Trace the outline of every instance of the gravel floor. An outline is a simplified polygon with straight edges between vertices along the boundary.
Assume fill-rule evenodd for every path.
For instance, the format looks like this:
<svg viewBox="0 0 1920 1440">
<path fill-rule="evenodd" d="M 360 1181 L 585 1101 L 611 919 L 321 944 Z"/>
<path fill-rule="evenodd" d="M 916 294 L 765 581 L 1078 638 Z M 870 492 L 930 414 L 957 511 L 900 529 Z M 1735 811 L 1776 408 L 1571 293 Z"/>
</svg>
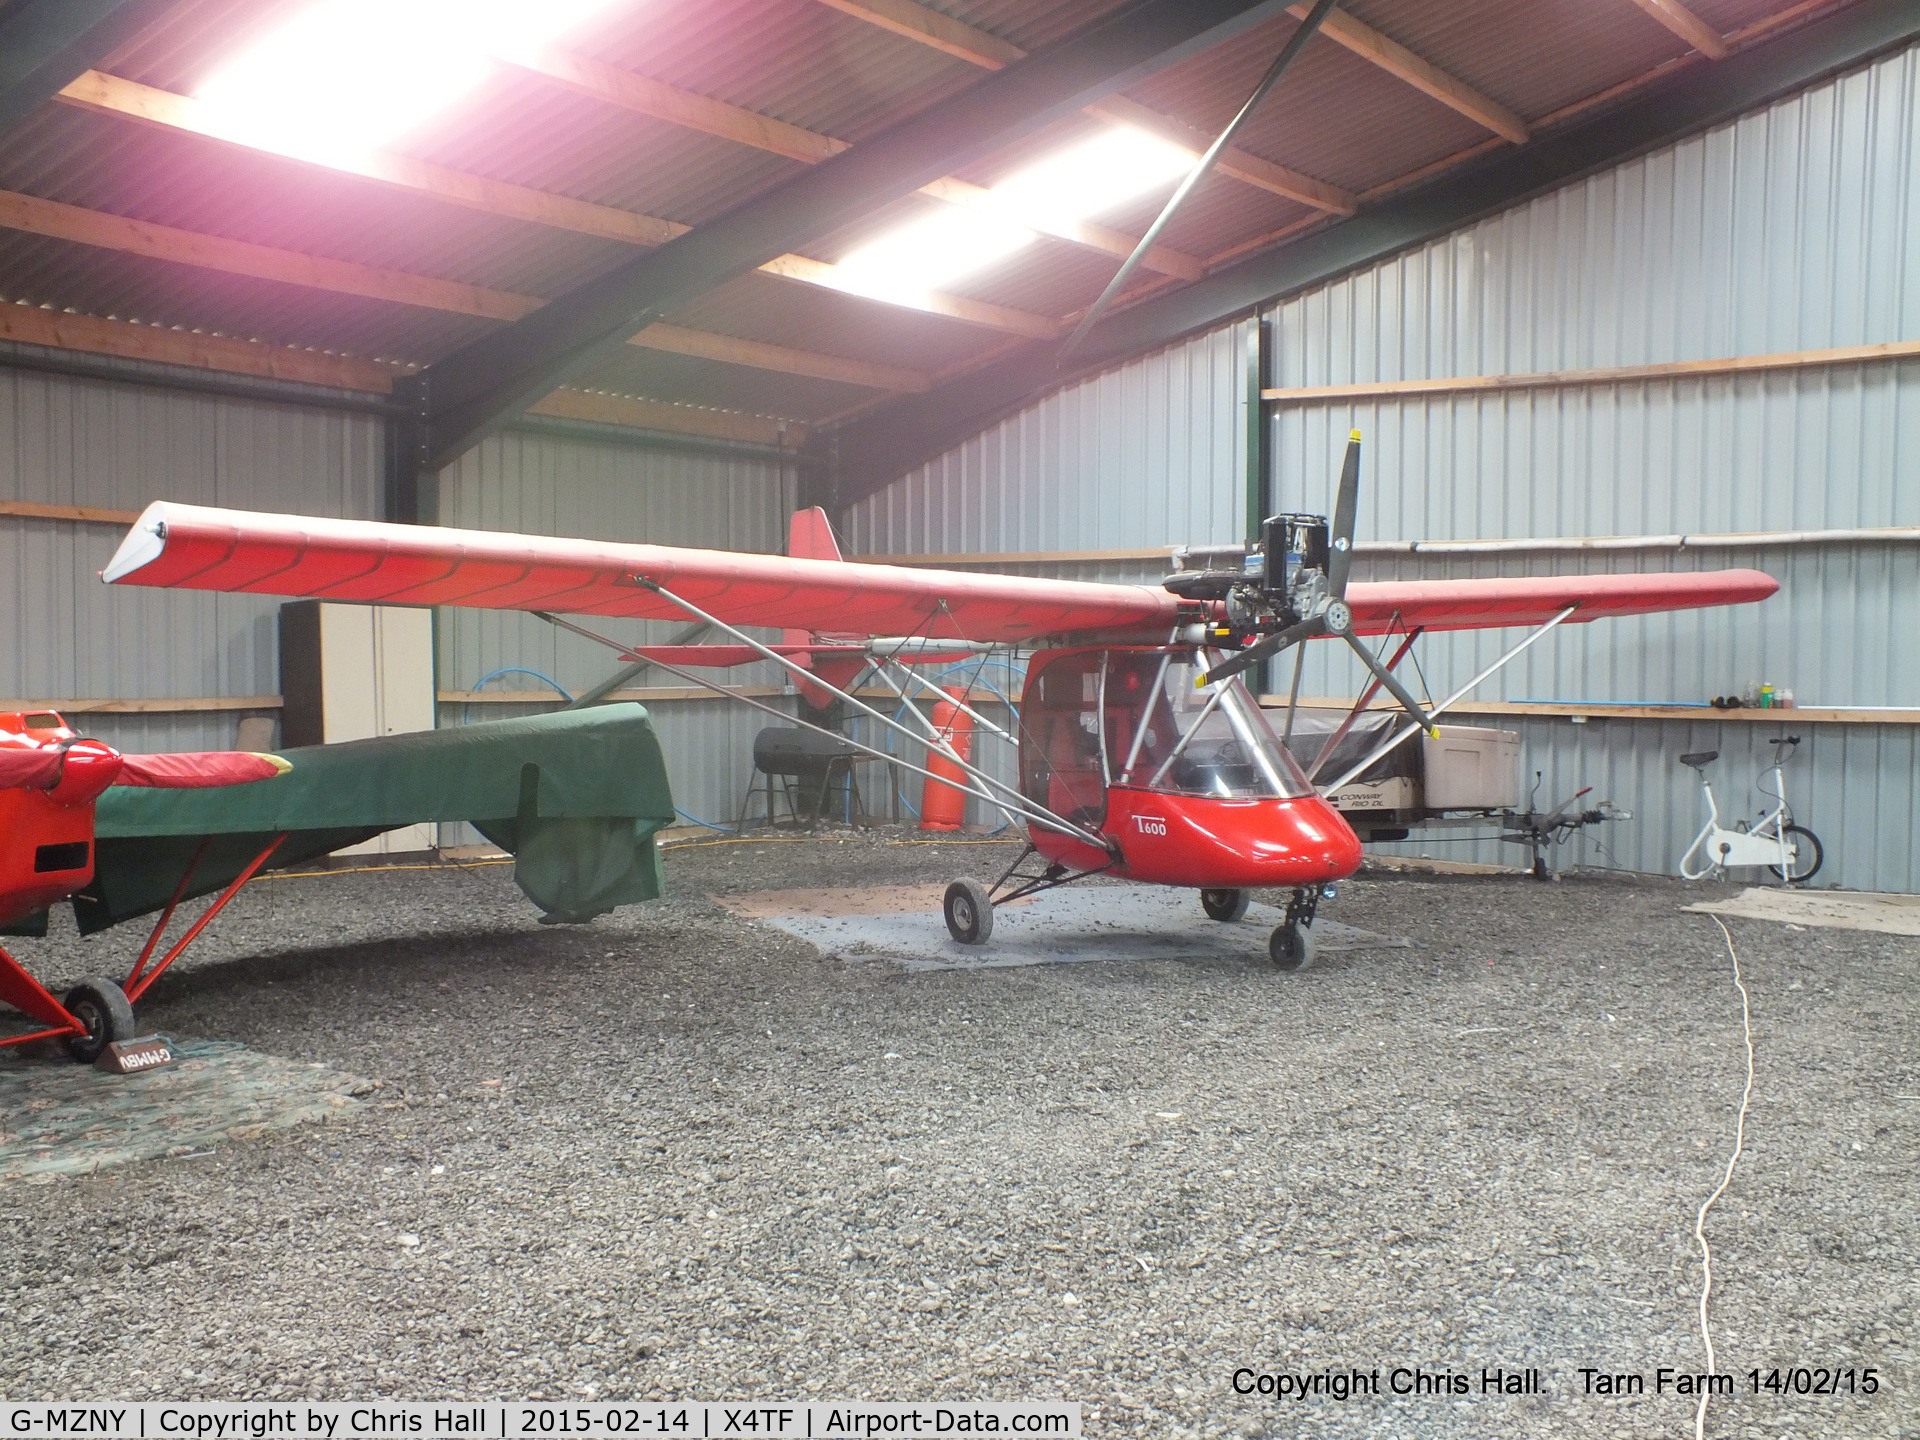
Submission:
<svg viewBox="0 0 1920 1440">
<path fill-rule="evenodd" d="M 576 928 L 540 928 L 502 867 L 293 878 L 255 885 L 143 1007 L 154 1028 L 326 1063 L 387 1084 L 358 1116 L 82 1180 L 0 1189 L 0 1392 L 10 1399 L 537 1396 L 1080 1400 L 1089 1435 L 1691 1436 L 1692 1400 L 1654 1393 L 1656 1367 L 1702 1370 L 1691 1224 L 1726 1165 L 1744 1073 L 1739 1002 L 1714 922 L 1678 909 L 1699 891 L 1659 880 L 1384 877 L 1349 882 L 1324 914 L 1428 947 L 1335 955 L 1293 978 L 1238 960 L 904 974 L 886 962 L 843 963 L 706 901 L 708 892 L 935 880 L 992 870 L 1010 850 L 863 837 L 680 848 L 666 862 L 672 898 Z M 1840 1399 L 1744 1394 L 1714 1403 L 1709 1435 L 1920 1437 L 1920 1369 L 1914 1355 L 1920 1215 L 1915 939 L 1731 921 L 1752 996 L 1758 1072 L 1741 1168 L 1707 1224 L 1715 1252 L 1714 1327 L 1721 1371 L 1875 1367 L 1879 1393 Z M 1235 1396 L 1233 1372 L 1305 1374 L 1330 1367 L 1470 1376 L 1470 1396 L 1285 1400 Z M 59 936 L 18 949 L 43 977 L 119 971 L 141 937 L 130 927 L 89 942 Z M 1480 1397 L 1481 1367 L 1541 1370 L 1542 1396 Z M 1646 1375 L 1644 1396 L 1584 1395 L 1580 1368 Z"/>
</svg>

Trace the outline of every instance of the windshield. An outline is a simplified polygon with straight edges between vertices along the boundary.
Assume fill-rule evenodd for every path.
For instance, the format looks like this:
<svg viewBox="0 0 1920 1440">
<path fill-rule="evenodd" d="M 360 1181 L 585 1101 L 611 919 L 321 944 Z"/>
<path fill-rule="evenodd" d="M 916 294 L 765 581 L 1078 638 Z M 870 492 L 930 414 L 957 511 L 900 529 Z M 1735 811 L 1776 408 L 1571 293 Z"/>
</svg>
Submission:
<svg viewBox="0 0 1920 1440">
<path fill-rule="evenodd" d="M 1201 652 L 1109 652 L 1105 688 L 1106 752 L 1113 782 L 1169 792 L 1225 798 L 1296 797 L 1313 793 L 1310 785 L 1273 733 L 1258 706 L 1238 678 L 1196 689 L 1195 676 L 1207 663 Z"/>
</svg>

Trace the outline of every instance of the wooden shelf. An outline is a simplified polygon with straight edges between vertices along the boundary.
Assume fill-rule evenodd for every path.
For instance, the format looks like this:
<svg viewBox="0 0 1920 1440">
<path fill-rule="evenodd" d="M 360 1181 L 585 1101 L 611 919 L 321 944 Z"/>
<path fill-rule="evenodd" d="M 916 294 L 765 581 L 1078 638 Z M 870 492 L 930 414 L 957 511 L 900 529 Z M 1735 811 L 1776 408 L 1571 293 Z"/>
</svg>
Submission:
<svg viewBox="0 0 1920 1440">
<path fill-rule="evenodd" d="M 1920 725 L 1920 709 L 1873 709 L 1810 707 L 1722 710 L 1699 706 L 1463 701 L 1450 706 L 1441 718 L 1468 715 L 1654 720 L 1700 722 L 1743 722 L 1782 726 L 1810 724 Z M 1300 704 L 1311 708 L 1343 711 L 1351 707 L 1352 699 L 1303 697 Z M 1286 695 L 1270 694 L 1259 697 L 1264 708 L 1285 709 Z M 1370 710 L 1398 710 L 1397 705 L 1375 705 Z"/>
</svg>

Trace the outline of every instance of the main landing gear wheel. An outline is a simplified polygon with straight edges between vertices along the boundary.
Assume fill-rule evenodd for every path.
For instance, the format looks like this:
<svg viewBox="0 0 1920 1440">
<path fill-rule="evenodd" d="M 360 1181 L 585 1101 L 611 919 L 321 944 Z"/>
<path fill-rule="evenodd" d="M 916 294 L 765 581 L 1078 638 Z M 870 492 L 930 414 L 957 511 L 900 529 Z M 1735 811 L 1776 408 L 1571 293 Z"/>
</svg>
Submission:
<svg viewBox="0 0 1920 1440">
<path fill-rule="evenodd" d="M 1270 959 L 1279 970 L 1286 973 L 1295 973 L 1306 969 L 1312 965 L 1317 957 L 1317 942 L 1310 927 L 1290 922 L 1277 927 L 1270 935 L 1268 949 Z"/>
<path fill-rule="evenodd" d="M 86 1035 L 70 1037 L 66 1043 L 69 1054 L 80 1063 L 90 1063 L 97 1059 L 109 1043 L 127 1040 L 134 1035 L 134 1018 L 131 1005 L 122 989 L 112 981 L 98 977 L 87 977 L 68 991 L 63 1001 L 64 1008 L 87 1028 Z"/>
<path fill-rule="evenodd" d="M 1823 847 L 1813 832 L 1794 823 L 1784 827 L 1783 835 L 1791 854 L 1784 878 L 1785 883 L 1796 884 L 1805 882 L 1818 872 L 1823 862 Z"/>
<path fill-rule="evenodd" d="M 1226 923 L 1238 922 L 1244 918 L 1249 907 L 1250 897 L 1249 892 L 1243 889 L 1216 889 L 1201 889 L 1200 898 L 1206 914 L 1215 921 Z"/>
<path fill-rule="evenodd" d="M 993 934 L 994 910 L 986 887 L 972 878 L 962 878 L 951 883 L 945 892 L 944 917 L 951 935 L 959 943 L 969 945 L 984 944 Z"/>
</svg>

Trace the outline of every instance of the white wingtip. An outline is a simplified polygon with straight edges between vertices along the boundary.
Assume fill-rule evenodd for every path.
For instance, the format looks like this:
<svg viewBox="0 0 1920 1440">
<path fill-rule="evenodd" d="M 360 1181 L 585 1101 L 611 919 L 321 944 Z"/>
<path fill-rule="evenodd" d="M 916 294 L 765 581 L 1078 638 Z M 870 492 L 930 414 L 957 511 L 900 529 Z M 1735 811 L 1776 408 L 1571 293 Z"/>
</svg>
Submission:
<svg viewBox="0 0 1920 1440">
<path fill-rule="evenodd" d="M 166 541 L 166 506 L 164 502 L 154 502 L 147 507 L 125 537 L 100 576 L 105 583 L 115 583 L 157 559 L 164 550 Z"/>
</svg>

